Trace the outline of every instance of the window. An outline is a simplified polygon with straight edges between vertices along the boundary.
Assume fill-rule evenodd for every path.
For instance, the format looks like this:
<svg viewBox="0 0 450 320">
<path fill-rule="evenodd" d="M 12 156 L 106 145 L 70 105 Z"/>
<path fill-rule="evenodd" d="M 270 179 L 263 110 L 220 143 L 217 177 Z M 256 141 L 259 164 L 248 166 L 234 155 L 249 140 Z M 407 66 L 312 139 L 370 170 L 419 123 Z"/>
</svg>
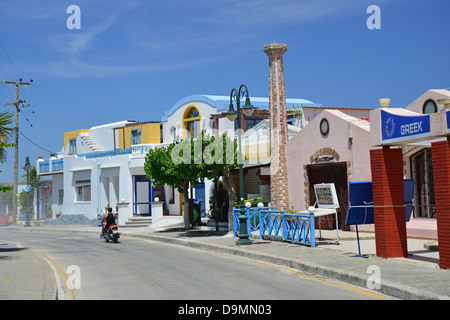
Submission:
<svg viewBox="0 0 450 320">
<path fill-rule="evenodd" d="M 136 128 L 138 129 L 132 129 L 131 132 L 131 144 L 133 145 L 140 144 L 141 142 L 141 128 Z"/>
<path fill-rule="evenodd" d="M 245 119 L 245 131 L 249 130 L 250 129 L 257 125 L 257 124 L 263 120 L 264 119 L 246 118 Z M 238 127 L 238 120 L 237 117 L 234 121 L 235 129 L 236 131 Z"/>
<path fill-rule="evenodd" d="M 76 154 L 77 151 L 76 146 L 76 139 L 73 139 L 69 140 L 69 153 L 74 154 Z"/>
<path fill-rule="evenodd" d="M 189 134 L 189 137 L 196 138 L 198 135 L 200 130 L 199 125 L 199 120 L 194 120 L 196 121 L 191 121 L 187 122 L 187 130 Z"/>
<path fill-rule="evenodd" d="M 196 106 L 192 105 L 191 104 L 190 108 L 188 107 L 185 112 L 183 119 L 183 127 L 185 131 L 186 129 L 187 136 L 190 138 L 196 138 L 199 134 L 201 130 L 200 123 L 201 116 Z M 183 133 L 184 138 L 186 138 L 185 133 Z"/>
<path fill-rule="evenodd" d="M 294 118 L 288 118 L 287 120 L 287 124 L 290 125 L 295 126 L 295 120 L 297 120 L 293 117 Z"/>
<path fill-rule="evenodd" d="M 87 202 L 91 201 L 91 184 L 90 186 L 91 181 L 89 180 L 77 180 L 76 183 L 76 202 Z"/>
<path fill-rule="evenodd" d="M 58 192 L 59 190 L 58 204 L 61 205 L 63 204 L 64 193 L 64 189 L 59 189 Z"/>
<path fill-rule="evenodd" d="M 324 136 L 328 135 L 329 131 L 329 124 L 327 119 L 323 118 L 320 123 L 320 131 L 323 136 Z"/>
<path fill-rule="evenodd" d="M 172 140 L 172 142 L 175 142 L 177 137 L 177 134 L 176 129 L 173 125 L 170 129 L 170 133 Z"/>
<path fill-rule="evenodd" d="M 426 100 L 423 106 L 423 114 L 429 114 L 436 113 L 437 111 L 437 106 L 433 99 L 429 99 L 427 100 Z"/>
<path fill-rule="evenodd" d="M 414 203 L 414 213 L 415 217 L 435 217 L 436 212 L 435 205 L 434 178 L 433 171 L 431 150 L 429 147 L 418 152 L 411 157 L 411 174 L 415 182 Z"/>
</svg>

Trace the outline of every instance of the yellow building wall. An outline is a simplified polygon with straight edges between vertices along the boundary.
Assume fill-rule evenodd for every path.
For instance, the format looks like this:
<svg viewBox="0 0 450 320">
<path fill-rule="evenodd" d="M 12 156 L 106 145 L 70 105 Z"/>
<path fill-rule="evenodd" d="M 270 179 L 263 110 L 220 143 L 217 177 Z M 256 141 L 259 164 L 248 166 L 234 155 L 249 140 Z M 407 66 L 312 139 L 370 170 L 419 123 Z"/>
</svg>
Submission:
<svg viewBox="0 0 450 320">
<path fill-rule="evenodd" d="M 80 133 L 86 133 L 90 131 L 87 129 L 82 129 L 78 130 L 67 132 L 64 133 L 64 152 L 69 151 L 65 149 L 69 147 L 69 141 L 73 139 L 76 139 Z"/>
<path fill-rule="evenodd" d="M 118 148 L 122 149 L 126 149 L 131 147 L 131 131 L 134 129 L 141 128 L 141 144 L 153 144 L 160 143 L 161 141 L 160 123 L 148 123 L 146 124 L 138 124 L 134 126 L 128 126 L 118 130 L 119 138 L 119 144 Z M 125 139 L 124 137 L 125 134 Z"/>
<path fill-rule="evenodd" d="M 245 157 L 245 159 L 249 160 L 250 159 L 261 159 L 270 158 L 270 144 L 268 143 L 259 143 L 261 144 L 244 145 L 243 148 L 243 153 Z"/>
</svg>

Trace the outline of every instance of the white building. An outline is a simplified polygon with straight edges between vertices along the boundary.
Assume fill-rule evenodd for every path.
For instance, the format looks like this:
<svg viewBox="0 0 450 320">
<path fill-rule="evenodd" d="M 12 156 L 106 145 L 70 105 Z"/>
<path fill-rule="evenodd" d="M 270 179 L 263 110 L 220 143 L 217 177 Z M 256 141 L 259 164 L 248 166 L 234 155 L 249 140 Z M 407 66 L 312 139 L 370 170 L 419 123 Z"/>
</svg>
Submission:
<svg viewBox="0 0 450 320">
<path fill-rule="evenodd" d="M 119 215 L 119 224 L 123 224 L 132 216 L 151 215 L 151 202 L 156 196 L 164 202 L 164 215 L 182 215 L 182 196 L 176 189 L 166 186 L 161 189 L 155 188 L 144 172 L 145 153 L 151 148 L 171 143 L 178 138 L 185 138 L 188 134 L 196 137 L 202 129 L 211 134 L 221 134 L 229 130 L 235 131 L 235 124 L 224 117 L 212 117 L 229 110 L 230 96 L 193 95 L 182 99 L 166 112 L 161 121 L 152 121 L 144 122 L 127 120 L 64 133 L 64 151 L 53 155 L 47 161 L 40 157 L 37 161 L 38 176 L 51 176 L 52 186 L 52 210 L 54 217 L 58 214 L 81 214 L 94 219 L 99 213 L 103 213 L 106 206 L 118 207 Z M 202 200 L 203 214 L 209 211 L 209 198 L 211 187 L 211 181 L 206 181 L 195 188 L 194 197 Z M 287 99 L 287 108 L 298 108 L 302 106 L 321 106 L 305 99 Z M 260 110 L 268 110 L 268 98 L 251 98 L 251 103 Z M 247 130 L 263 119 L 250 116 L 244 119 Z"/>
</svg>

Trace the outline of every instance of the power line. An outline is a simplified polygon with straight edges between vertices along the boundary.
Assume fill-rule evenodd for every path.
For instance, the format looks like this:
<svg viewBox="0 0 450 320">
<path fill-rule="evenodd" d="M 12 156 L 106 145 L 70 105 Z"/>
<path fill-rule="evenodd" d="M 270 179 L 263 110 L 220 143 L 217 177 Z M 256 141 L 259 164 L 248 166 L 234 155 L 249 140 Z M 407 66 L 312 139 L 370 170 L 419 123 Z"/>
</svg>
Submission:
<svg viewBox="0 0 450 320">
<path fill-rule="evenodd" d="M 56 153 L 56 152 L 51 151 L 44 148 L 40 146 L 36 143 L 34 142 L 26 136 L 19 130 L 19 133 L 30 142 L 39 148 L 51 154 Z"/>
<path fill-rule="evenodd" d="M 18 69 L 12 60 L 9 56 L 1 42 L 0 41 L 0 46 L 8 59 L 9 60 L 11 64 L 20 76 L 23 77 L 23 76 Z"/>
</svg>

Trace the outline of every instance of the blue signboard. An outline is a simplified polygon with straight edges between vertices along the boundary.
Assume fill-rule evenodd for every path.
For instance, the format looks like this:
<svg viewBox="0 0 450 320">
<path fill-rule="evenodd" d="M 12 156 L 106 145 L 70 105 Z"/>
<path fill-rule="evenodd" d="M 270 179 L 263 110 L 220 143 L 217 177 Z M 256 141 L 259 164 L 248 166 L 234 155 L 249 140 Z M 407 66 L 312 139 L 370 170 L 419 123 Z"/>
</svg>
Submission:
<svg viewBox="0 0 450 320">
<path fill-rule="evenodd" d="M 410 114 L 412 115 L 403 114 L 403 115 L 395 113 L 382 109 L 381 112 L 381 120 L 382 142 L 383 144 L 415 139 L 430 137 L 430 115 L 418 115 Z"/>
<path fill-rule="evenodd" d="M 447 129 L 447 133 L 450 133 L 450 112 L 448 109 L 446 112 Z"/>
<path fill-rule="evenodd" d="M 345 223 L 347 225 L 374 224 L 374 213 L 373 202 L 372 185 L 372 181 L 366 181 L 362 182 L 349 182 L 349 205 Z M 405 220 L 407 223 L 410 219 L 413 207 L 414 187 L 414 179 L 408 179 L 404 181 L 404 189 L 405 195 L 404 199 L 405 203 Z"/>
</svg>

